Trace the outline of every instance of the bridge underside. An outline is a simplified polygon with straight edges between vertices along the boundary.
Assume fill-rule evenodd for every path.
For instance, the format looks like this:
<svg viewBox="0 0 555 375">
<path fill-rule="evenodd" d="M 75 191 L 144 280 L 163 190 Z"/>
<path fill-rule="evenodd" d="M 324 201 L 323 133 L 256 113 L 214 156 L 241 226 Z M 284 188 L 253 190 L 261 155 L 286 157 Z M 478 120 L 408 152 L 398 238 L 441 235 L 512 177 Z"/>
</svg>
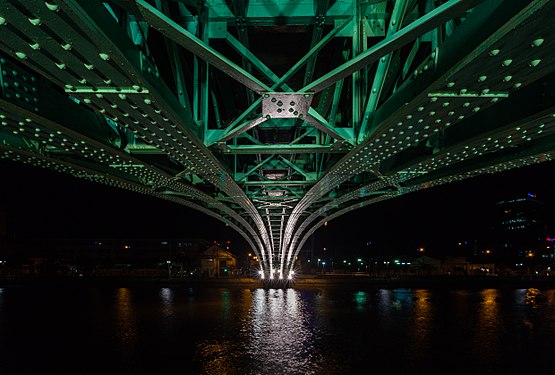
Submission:
<svg viewBox="0 0 555 375">
<path fill-rule="evenodd" d="M 553 159 L 555 151 L 555 44 L 554 1 L 387 0 L 109 0 L 0 0 L 0 158 L 10 159 L 172 201 L 225 221 L 245 238 L 260 260 L 260 274 L 266 278 L 289 278 L 294 270 L 294 259 L 310 235 L 329 220 L 353 210 L 400 195 L 483 174 L 502 171 Z"/>
</svg>

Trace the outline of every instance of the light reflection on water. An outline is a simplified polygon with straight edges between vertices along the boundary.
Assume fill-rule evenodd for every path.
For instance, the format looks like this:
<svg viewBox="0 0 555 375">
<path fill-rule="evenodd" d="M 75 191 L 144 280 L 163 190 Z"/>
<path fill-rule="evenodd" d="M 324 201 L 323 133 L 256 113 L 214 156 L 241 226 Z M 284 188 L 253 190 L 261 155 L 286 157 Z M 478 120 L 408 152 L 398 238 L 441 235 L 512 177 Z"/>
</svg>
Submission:
<svg viewBox="0 0 555 375">
<path fill-rule="evenodd" d="M 308 290 L 281 289 L 201 288 L 172 287 L 168 288 L 8 288 L 0 289 L 0 373 L 19 373 L 94 374 L 112 372 L 135 374 L 173 373 L 178 374 L 218 374 L 259 375 L 272 374 L 346 374 L 369 373 L 402 374 L 412 373 L 485 374 L 540 373 L 555 366 L 552 350 L 555 346 L 555 290 L 513 289 L 460 290 L 438 289 L 369 289 L 331 288 Z M 38 361 L 20 361 L 21 355 Z"/>
<path fill-rule="evenodd" d="M 492 372 L 494 369 L 490 367 L 492 363 L 496 363 L 498 359 L 499 354 L 498 350 L 500 346 L 500 341 L 502 337 L 500 331 L 503 325 L 503 318 L 500 314 L 500 300 L 499 291 L 495 289 L 485 289 L 480 292 L 481 301 L 477 310 L 477 315 L 476 324 L 473 333 L 473 345 L 475 349 L 473 353 L 473 360 L 480 366 L 485 368 L 486 372 Z"/>
<path fill-rule="evenodd" d="M 162 301 L 162 313 L 165 318 L 171 318 L 174 314 L 174 291 L 170 288 L 161 288 L 159 293 L 161 301 Z"/>
<path fill-rule="evenodd" d="M 237 374 L 242 373 L 257 374 L 264 373 L 287 374 L 314 374 L 318 369 L 318 365 L 314 360 L 314 330 L 307 325 L 308 317 L 299 291 L 291 289 L 257 289 L 250 293 L 243 293 L 242 298 L 242 305 L 249 308 L 243 314 L 239 316 L 240 336 L 229 340 L 216 339 L 212 340 L 204 340 L 199 343 L 199 360 L 203 365 L 203 374 Z M 230 304 L 229 292 L 223 292 L 222 297 L 222 304 L 224 312 L 224 317 L 229 314 Z M 238 362 L 248 362 L 248 370 L 238 370 Z"/>
<path fill-rule="evenodd" d="M 134 305 L 131 296 L 131 291 L 127 288 L 118 288 L 116 294 L 116 309 L 117 323 L 115 335 L 119 340 L 126 341 L 137 341 L 137 329 L 136 324 L 137 324 L 134 312 Z"/>
<path fill-rule="evenodd" d="M 411 341 L 415 343 L 411 348 L 412 360 L 415 361 L 421 357 L 426 357 L 430 356 L 432 335 L 431 335 L 435 317 L 433 311 L 430 301 L 430 291 L 421 289 L 412 292 L 413 296 L 413 315 L 412 326 L 409 331 L 411 337 Z"/>
<path fill-rule="evenodd" d="M 268 372 L 283 373 L 311 373 L 315 370 L 311 355 L 313 351 L 313 331 L 306 325 L 307 319 L 305 308 L 297 290 L 289 289 L 285 290 L 281 289 L 273 290 L 257 289 L 253 295 L 253 306 L 250 318 L 242 323 L 251 329 L 251 338 L 246 348 L 250 356 Z"/>
</svg>

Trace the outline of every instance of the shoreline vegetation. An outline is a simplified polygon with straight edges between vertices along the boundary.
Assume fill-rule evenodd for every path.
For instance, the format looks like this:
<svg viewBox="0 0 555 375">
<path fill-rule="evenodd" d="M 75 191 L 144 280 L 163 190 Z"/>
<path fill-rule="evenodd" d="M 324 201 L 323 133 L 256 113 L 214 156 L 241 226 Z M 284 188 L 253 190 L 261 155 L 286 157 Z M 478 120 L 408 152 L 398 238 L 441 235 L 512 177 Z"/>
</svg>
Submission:
<svg viewBox="0 0 555 375">
<path fill-rule="evenodd" d="M 188 279 L 184 278 L 124 278 L 120 277 L 108 278 L 52 277 L 40 277 L 16 279 L 0 279 L 0 288 L 12 286 L 81 286 L 88 287 L 105 286 L 116 287 L 139 286 L 179 287 L 251 288 L 296 288 L 294 289 L 336 287 L 388 289 L 411 288 L 450 288 L 454 289 L 527 288 L 550 289 L 555 287 L 555 277 L 523 277 L 475 276 L 440 276 L 418 277 L 395 277 L 381 278 L 364 276 L 348 277 L 310 277 L 304 276 L 291 281 L 280 280 L 264 281 L 253 278 Z"/>
</svg>

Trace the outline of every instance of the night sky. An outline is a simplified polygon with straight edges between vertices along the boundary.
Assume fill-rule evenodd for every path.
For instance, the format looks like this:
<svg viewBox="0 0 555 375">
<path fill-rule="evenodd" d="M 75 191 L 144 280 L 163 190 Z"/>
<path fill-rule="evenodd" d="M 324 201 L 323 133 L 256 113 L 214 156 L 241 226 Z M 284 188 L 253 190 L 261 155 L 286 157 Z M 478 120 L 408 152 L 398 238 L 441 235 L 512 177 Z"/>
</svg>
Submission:
<svg viewBox="0 0 555 375">
<path fill-rule="evenodd" d="M 11 162 L 0 162 L 2 181 L 0 185 L 0 209 L 7 218 L 9 236 L 17 238 L 60 238 L 64 237 L 83 238 L 107 237 L 148 238 L 204 238 L 210 240 L 231 240 L 237 252 L 246 251 L 246 246 L 241 237 L 223 223 L 185 207 L 151 197 L 92 183 L 66 175 Z M 495 223 L 495 202 L 505 197 L 534 193 L 544 204 L 550 230 L 555 234 L 552 214 L 555 202 L 555 161 L 493 175 L 484 176 L 410 194 L 373 205 L 333 220 L 316 232 L 313 240 L 308 242 L 319 254 L 325 246 L 329 255 L 354 254 L 369 249 L 367 243 L 372 242 L 371 246 L 401 251 L 417 246 L 433 247 L 439 249 L 459 241 L 486 237 Z"/>
</svg>

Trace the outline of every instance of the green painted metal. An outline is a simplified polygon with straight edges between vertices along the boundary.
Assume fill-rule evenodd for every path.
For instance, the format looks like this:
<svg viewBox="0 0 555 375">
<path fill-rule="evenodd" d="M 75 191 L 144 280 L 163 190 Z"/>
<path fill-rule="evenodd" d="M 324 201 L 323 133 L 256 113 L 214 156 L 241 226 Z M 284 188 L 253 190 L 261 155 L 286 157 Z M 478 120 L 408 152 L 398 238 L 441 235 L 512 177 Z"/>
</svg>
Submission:
<svg viewBox="0 0 555 375">
<path fill-rule="evenodd" d="M 313 181 L 302 181 L 286 180 L 282 181 L 278 180 L 268 180 L 264 181 L 246 181 L 242 183 L 243 185 L 262 186 L 290 186 L 305 185 L 309 185 L 313 184 Z"/>
<path fill-rule="evenodd" d="M 322 38 L 326 15 L 329 9 L 330 1 L 328 0 L 324 0 L 316 2 L 316 8 L 315 13 L 316 19 L 312 33 L 311 48 L 314 48 Z M 311 81 L 313 77 L 317 59 L 317 53 L 310 57 L 306 64 L 305 74 L 303 81 L 303 85 L 307 85 Z"/>
<path fill-rule="evenodd" d="M 218 140 L 214 141 L 214 143 L 221 142 L 225 142 L 232 139 L 253 128 L 266 121 L 268 119 L 265 117 L 260 117 L 260 118 L 250 121 L 231 129 L 227 129 Z"/>
<path fill-rule="evenodd" d="M 296 264 L 293 260 L 309 236 L 328 220 L 380 201 L 452 181 L 554 158 L 554 74 L 555 28 L 549 16 L 555 12 L 555 2 L 536 0 L 531 2 L 450 0 L 435 7 L 435 1 L 341 1 L 225 0 L 192 1 L 154 0 L 155 7 L 143 0 L 109 0 L 104 4 L 75 0 L 0 0 L 0 64 L 1 74 L 0 123 L 0 156 L 183 204 L 224 221 L 242 234 L 261 260 L 260 269 L 265 277 L 286 277 Z"/>
<path fill-rule="evenodd" d="M 358 143 L 362 142 L 366 135 L 367 129 L 371 114 L 374 112 L 378 105 L 378 101 L 382 92 L 386 76 L 390 66 L 392 55 L 391 53 L 382 57 L 379 61 L 371 88 L 367 100 L 358 135 Z M 391 36 L 398 31 L 402 24 L 409 5 L 409 0 L 401 0 L 395 2 L 391 17 L 388 27 L 387 36 Z"/>
<path fill-rule="evenodd" d="M 241 154 L 245 155 L 262 154 L 300 154 L 325 153 L 342 152 L 327 145 L 323 145 L 293 144 L 295 145 L 287 144 L 281 144 L 277 145 L 228 145 L 224 148 L 224 152 L 232 154 Z"/>
<path fill-rule="evenodd" d="M 257 92 L 270 90 L 267 86 L 249 73 L 225 57 L 196 37 L 143 0 L 135 0 L 140 12 L 141 17 L 169 38 L 190 51 L 205 61 L 221 70 L 239 82 Z"/>
<path fill-rule="evenodd" d="M 373 63 L 380 58 L 412 41 L 417 37 L 452 18 L 461 15 L 462 13 L 476 5 L 477 1 L 465 0 L 450 0 L 420 18 L 396 33 L 385 39 L 344 64 L 302 88 L 302 91 L 311 91 L 318 92 L 341 79 L 346 77 Z"/>
<path fill-rule="evenodd" d="M 290 161 L 286 158 L 280 155 L 279 158 L 282 162 L 303 176 L 304 176 L 307 182 L 312 182 L 312 183 L 316 181 L 314 174 L 310 174 L 306 172 L 301 168 Z"/>
<path fill-rule="evenodd" d="M 342 141 L 345 140 L 328 122 L 327 120 L 314 109 L 310 108 L 309 112 L 309 116 L 305 120 L 319 130 L 335 139 Z"/>
<path fill-rule="evenodd" d="M 274 155 L 271 155 L 253 167 L 245 173 L 240 177 L 237 177 L 235 181 L 240 182 L 244 180 L 254 173 L 256 171 L 263 167 L 264 165 L 274 158 Z"/>
<path fill-rule="evenodd" d="M 226 41 L 240 54 L 252 64 L 263 74 L 273 82 L 275 83 L 280 81 L 280 78 L 274 73 L 261 61 L 245 46 L 232 35 L 228 32 L 226 35 Z M 283 83 L 283 87 L 288 91 L 293 91 L 290 87 Z"/>
<path fill-rule="evenodd" d="M 176 91 L 177 97 L 182 107 L 186 109 L 189 117 L 192 117 L 191 104 L 186 86 L 187 84 L 184 74 L 182 61 L 175 43 L 167 39 L 163 40 L 168 51 L 168 58 L 171 64 L 174 81 L 176 85 Z M 169 14 L 170 11 L 167 3 L 160 0 L 156 0 L 156 6 L 163 14 Z"/>
<path fill-rule="evenodd" d="M 335 28 L 330 32 L 318 43 L 312 48 L 299 60 L 277 81 L 272 85 L 271 90 L 265 90 L 269 92 L 278 89 L 282 86 L 307 63 L 307 61 L 319 52 L 323 48 L 345 27 L 350 23 L 350 19 L 339 26 Z M 228 128 L 233 128 L 243 121 L 248 116 L 262 103 L 262 99 L 260 98 L 254 102 L 231 123 L 228 126 Z"/>
</svg>

